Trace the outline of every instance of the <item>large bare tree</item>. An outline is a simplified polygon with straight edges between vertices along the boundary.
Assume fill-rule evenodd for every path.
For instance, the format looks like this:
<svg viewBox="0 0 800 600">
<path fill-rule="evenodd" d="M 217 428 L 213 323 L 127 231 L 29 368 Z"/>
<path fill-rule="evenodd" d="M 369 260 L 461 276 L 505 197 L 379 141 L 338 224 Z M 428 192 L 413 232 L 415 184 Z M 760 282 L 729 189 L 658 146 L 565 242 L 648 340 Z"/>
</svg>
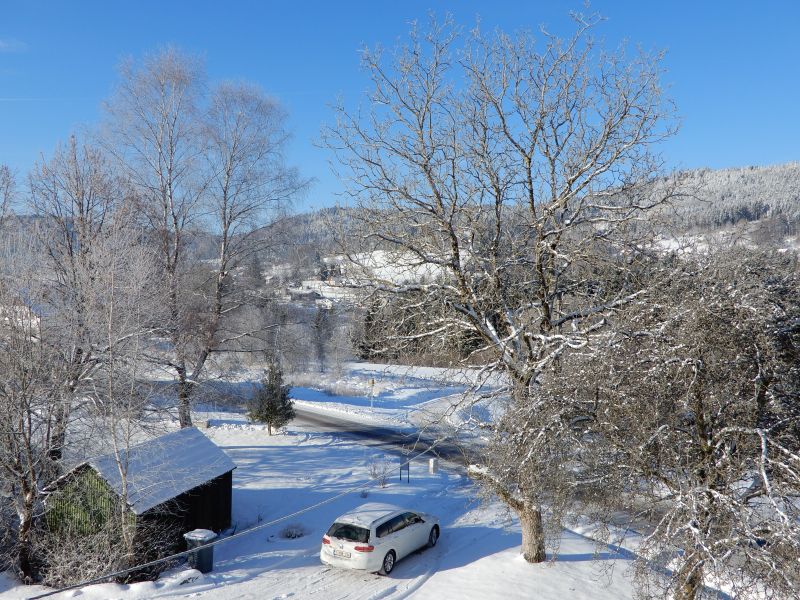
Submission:
<svg viewBox="0 0 800 600">
<path fill-rule="evenodd" d="M 187 267 L 187 246 L 193 225 L 197 224 L 200 202 L 206 183 L 202 178 L 198 104 L 205 85 L 203 68 L 199 61 L 171 48 L 147 57 L 140 65 L 128 60 L 121 66 L 120 81 L 115 94 L 106 106 L 108 115 L 106 147 L 117 156 L 120 165 L 125 168 L 136 190 L 139 200 L 139 213 L 157 250 L 164 284 L 167 290 L 163 331 L 171 346 L 171 352 L 161 360 L 176 376 L 179 401 L 179 419 L 183 426 L 191 425 L 189 402 L 192 386 L 184 323 L 187 318 L 184 283 Z"/>
<path fill-rule="evenodd" d="M 22 578 L 29 581 L 41 574 L 42 558 L 52 549 L 40 539 L 34 524 L 43 511 L 42 492 L 67 466 L 101 447 L 104 440 L 116 449 L 127 446 L 130 440 L 119 434 L 123 426 L 130 430 L 142 421 L 141 361 L 153 335 L 152 316 L 156 313 L 158 286 L 154 285 L 152 257 L 132 223 L 126 187 L 101 152 L 72 139 L 68 145 L 57 149 L 52 159 L 36 166 L 29 176 L 29 205 L 36 217 L 34 242 L 11 258 L 11 264 L 0 264 L 0 380 L 0 410 L 3 416 L 0 434 L 0 465 L 3 493 L 13 500 L 17 515 L 16 534 L 10 549 Z M 86 546 L 71 551 L 88 559 Z M 113 420 L 117 427 L 102 426 Z"/>
<path fill-rule="evenodd" d="M 157 359 L 176 376 L 179 420 L 183 427 L 191 426 L 191 397 L 212 353 L 253 333 L 250 329 L 233 326 L 235 313 L 245 302 L 236 286 L 235 270 L 257 247 L 255 232 L 302 186 L 294 170 L 285 167 L 283 154 L 288 136 L 285 127 L 285 115 L 280 106 L 253 85 L 222 83 L 209 94 L 202 65 L 196 58 L 170 48 L 146 58 L 141 64 L 125 63 L 117 93 L 108 104 L 108 145 L 128 171 L 139 196 L 140 211 L 147 233 L 158 248 L 167 298 L 163 329 L 171 348 Z M 204 227 L 218 248 L 215 265 L 199 264 L 188 251 L 192 236 Z"/>
<path fill-rule="evenodd" d="M 253 340 L 263 328 L 238 317 L 237 313 L 254 300 L 253 290 L 237 281 L 236 275 L 269 243 L 262 234 L 264 225 L 270 222 L 305 185 L 294 169 L 286 166 L 284 154 L 289 135 L 286 126 L 286 114 L 279 104 L 254 85 L 242 83 L 222 83 L 213 90 L 203 121 L 204 156 L 208 182 L 203 204 L 207 209 L 205 221 L 211 232 L 217 236 L 217 260 L 204 285 L 195 291 L 202 296 L 201 303 L 205 310 L 197 331 L 197 341 L 192 360 L 191 379 L 197 380 L 212 353 L 230 348 L 230 344 L 247 338 Z M 256 349 L 263 351 L 265 346 L 256 343 Z"/>
<path fill-rule="evenodd" d="M 69 449 L 77 455 L 84 445 L 89 455 L 108 454 L 114 457 L 120 483 L 119 495 L 105 513 L 99 515 L 92 530 L 80 534 L 57 527 L 42 533 L 39 546 L 44 565 L 42 578 L 49 585 L 64 585 L 132 566 L 153 541 L 137 535 L 130 519 L 129 499 L 132 482 L 129 466 L 129 449 L 154 432 L 163 431 L 164 423 L 151 400 L 150 364 L 147 357 L 152 353 L 154 326 L 153 319 L 163 298 L 160 287 L 153 284 L 158 272 L 151 249 L 140 243 L 138 229 L 130 227 L 131 216 L 126 210 L 120 210 L 107 220 L 104 233 L 91 248 L 92 275 L 84 289 L 86 303 L 85 310 L 91 319 L 91 332 L 99 362 L 90 379 L 81 386 L 84 405 L 78 424 L 73 420 Z M 92 440 L 81 440 L 76 431 L 90 433 Z"/>
<path fill-rule="evenodd" d="M 411 315 L 444 305 L 447 309 L 426 312 L 413 335 L 417 340 L 464 332 L 480 341 L 472 354 L 490 372 L 504 373 L 513 403 L 529 404 L 536 396 L 540 378 L 562 355 L 585 347 L 607 326 L 607 315 L 639 294 L 635 280 L 627 276 L 627 262 L 637 252 L 629 234 L 633 223 L 669 195 L 668 190 L 654 198 L 651 183 L 660 166 L 652 146 L 672 133 L 671 108 L 660 89 L 660 57 L 639 52 L 603 51 L 590 35 L 601 19 L 576 15 L 574 35 L 562 39 L 542 29 L 538 35 L 471 32 L 463 37 L 452 23 L 432 24 L 423 35 L 413 28 L 409 41 L 386 61 L 380 52 L 363 51 L 363 64 L 374 86 L 366 113 L 339 107 L 337 123 L 326 131 L 327 144 L 335 151 L 359 211 L 354 218 L 358 225 L 359 253 L 352 255 L 372 289 L 408 299 Z M 523 527 L 524 558 L 535 563 L 546 559 L 541 509 L 551 490 L 528 486 L 528 480 L 487 472 L 483 478 L 519 514 Z"/>
<path fill-rule="evenodd" d="M 725 582 L 737 596 L 794 597 L 800 585 L 796 566 L 800 552 L 800 437 L 800 380 L 797 367 L 800 354 L 800 306 L 797 256 L 740 249 L 661 259 L 650 267 L 648 292 L 620 312 L 600 354 L 573 354 L 543 387 L 551 405 L 560 406 L 559 418 L 551 420 L 551 430 L 573 450 L 571 462 L 561 468 L 583 473 L 587 500 L 593 500 L 599 520 L 626 512 L 644 536 L 639 546 L 638 581 L 648 597 L 656 589 L 678 600 L 694 600 L 708 582 Z M 515 413 L 519 420 L 539 419 L 533 408 Z"/>
</svg>

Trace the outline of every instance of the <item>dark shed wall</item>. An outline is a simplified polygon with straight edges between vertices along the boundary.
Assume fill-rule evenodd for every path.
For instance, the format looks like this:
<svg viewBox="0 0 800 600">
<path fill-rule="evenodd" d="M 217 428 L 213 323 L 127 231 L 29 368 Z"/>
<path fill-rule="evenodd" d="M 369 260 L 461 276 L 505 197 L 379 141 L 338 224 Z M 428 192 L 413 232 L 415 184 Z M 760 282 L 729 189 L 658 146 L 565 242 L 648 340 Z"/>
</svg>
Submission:
<svg viewBox="0 0 800 600">
<path fill-rule="evenodd" d="M 194 488 L 163 504 L 155 507 L 142 514 L 140 518 L 150 522 L 155 521 L 161 522 L 183 533 L 199 528 L 208 529 L 219 532 L 231 526 L 232 495 L 232 470 L 198 487 Z"/>
<path fill-rule="evenodd" d="M 209 529 L 219 532 L 231 526 L 232 493 L 232 472 L 227 472 L 204 485 L 189 491 L 179 497 L 179 501 L 186 502 L 187 510 L 185 524 L 188 530 L 200 528 Z"/>
</svg>

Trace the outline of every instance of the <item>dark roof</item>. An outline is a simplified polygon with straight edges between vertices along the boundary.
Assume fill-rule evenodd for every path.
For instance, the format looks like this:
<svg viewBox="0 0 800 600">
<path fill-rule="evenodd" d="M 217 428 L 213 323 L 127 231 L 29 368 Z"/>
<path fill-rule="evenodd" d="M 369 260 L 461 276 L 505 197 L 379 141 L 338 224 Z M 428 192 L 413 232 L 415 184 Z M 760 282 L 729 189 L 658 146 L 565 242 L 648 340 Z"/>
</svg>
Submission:
<svg viewBox="0 0 800 600">
<path fill-rule="evenodd" d="M 121 453 L 121 463 L 127 472 L 128 503 L 136 514 L 141 514 L 152 508 L 206 483 L 234 469 L 234 463 L 217 445 L 196 428 L 187 428 L 175 431 L 131 447 L 129 451 Z M 77 467 L 87 465 L 94 469 L 119 496 L 123 493 L 120 469 L 114 455 L 110 454 L 88 460 Z"/>
</svg>

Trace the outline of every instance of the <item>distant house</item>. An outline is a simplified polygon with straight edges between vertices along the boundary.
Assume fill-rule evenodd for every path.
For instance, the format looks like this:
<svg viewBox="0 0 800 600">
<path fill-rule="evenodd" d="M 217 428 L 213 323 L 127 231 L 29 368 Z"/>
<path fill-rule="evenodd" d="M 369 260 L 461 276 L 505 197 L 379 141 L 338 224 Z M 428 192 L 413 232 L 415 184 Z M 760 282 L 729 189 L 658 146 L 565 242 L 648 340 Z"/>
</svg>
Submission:
<svg viewBox="0 0 800 600">
<path fill-rule="evenodd" d="M 41 317 L 32 307 L 22 304 L 14 305 L 0 305 L 0 328 L 7 327 L 12 327 L 29 331 L 34 333 L 38 333 L 40 326 Z"/>
<path fill-rule="evenodd" d="M 68 531 L 73 535 L 90 534 L 102 529 L 112 512 L 119 509 L 123 491 L 123 481 L 127 487 L 126 518 L 138 533 L 143 530 L 164 532 L 164 540 L 171 549 L 178 549 L 183 542 L 181 534 L 197 528 L 211 529 L 218 532 L 231 526 L 232 472 L 235 466 L 224 452 L 195 427 L 175 431 L 132 447 L 117 460 L 113 454 L 88 460 L 76 466 L 45 489 L 45 521 L 50 531 Z M 121 475 L 120 464 L 126 473 L 125 479 Z"/>
</svg>

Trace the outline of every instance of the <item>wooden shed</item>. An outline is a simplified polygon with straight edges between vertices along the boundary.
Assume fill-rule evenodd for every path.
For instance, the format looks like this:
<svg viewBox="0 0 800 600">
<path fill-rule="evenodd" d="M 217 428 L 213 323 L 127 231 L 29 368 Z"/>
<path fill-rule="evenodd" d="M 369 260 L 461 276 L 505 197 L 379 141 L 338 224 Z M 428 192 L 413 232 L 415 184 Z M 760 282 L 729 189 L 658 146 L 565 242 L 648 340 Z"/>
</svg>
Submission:
<svg viewBox="0 0 800 600">
<path fill-rule="evenodd" d="M 45 503 L 45 520 L 50 531 L 68 531 L 72 534 L 90 534 L 103 527 L 114 510 L 119 509 L 121 497 L 126 496 L 126 518 L 138 533 L 145 529 L 163 531 L 168 547 L 175 551 L 183 546 L 182 533 L 198 528 L 222 531 L 231 525 L 233 461 L 197 428 L 185 428 L 147 441 L 122 452 L 118 461 L 113 454 L 90 459 L 78 465 L 48 487 Z"/>
</svg>

